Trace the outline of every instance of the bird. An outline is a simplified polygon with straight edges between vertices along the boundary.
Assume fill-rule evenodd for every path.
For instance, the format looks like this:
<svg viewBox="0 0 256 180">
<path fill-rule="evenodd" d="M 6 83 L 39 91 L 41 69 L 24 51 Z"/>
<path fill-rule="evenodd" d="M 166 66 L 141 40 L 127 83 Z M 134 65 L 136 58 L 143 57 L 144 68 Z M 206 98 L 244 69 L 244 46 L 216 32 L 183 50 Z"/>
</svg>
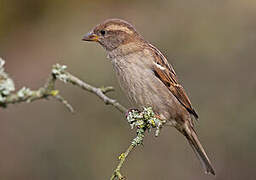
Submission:
<svg viewBox="0 0 256 180">
<path fill-rule="evenodd" d="M 167 59 L 159 50 L 146 40 L 137 31 L 133 25 L 126 21 L 121 19 L 116 18 L 114 19 L 108 19 L 97 25 L 89 32 L 83 36 L 82 41 L 90 41 L 99 43 L 106 51 L 107 57 L 111 62 L 116 73 L 117 78 L 121 87 L 132 104 L 138 108 L 147 107 L 152 107 L 154 112 L 160 120 L 165 121 L 184 135 L 190 145 L 203 166 L 205 173 L 211 174 L 215 175 L 215 171 L 204 149 L 199 140 L 196 132 L 194 128 L 194 120 L 198 119 L 198 115 L 194 108 L 193 108 L 188 96 L 179 81 L 173 67 L 168 63 Z"/>
</svg>

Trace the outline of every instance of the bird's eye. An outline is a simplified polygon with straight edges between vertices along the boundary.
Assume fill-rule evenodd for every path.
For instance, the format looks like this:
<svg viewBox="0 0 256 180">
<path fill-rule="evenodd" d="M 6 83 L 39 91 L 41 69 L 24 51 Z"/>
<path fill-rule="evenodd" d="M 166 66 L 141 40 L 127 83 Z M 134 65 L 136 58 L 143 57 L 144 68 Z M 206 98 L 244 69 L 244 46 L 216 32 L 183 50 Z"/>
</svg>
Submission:
<svg viewBox="0 0 256 180">
<path fill-rule="evenodd" d="M 105 30 L 101 30 L 100 33 L 100 34 L 104 36 L 106 33 L 106 31 Z"/>
</svg>

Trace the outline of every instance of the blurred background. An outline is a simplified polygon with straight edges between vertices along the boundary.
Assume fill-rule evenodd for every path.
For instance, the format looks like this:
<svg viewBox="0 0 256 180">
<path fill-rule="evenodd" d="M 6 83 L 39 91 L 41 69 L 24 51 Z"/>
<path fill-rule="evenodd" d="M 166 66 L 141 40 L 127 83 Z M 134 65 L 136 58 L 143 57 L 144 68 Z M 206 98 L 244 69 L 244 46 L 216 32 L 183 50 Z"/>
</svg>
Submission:
<svg viewBox="0 0 256 180">
<path fill-rule="evenodd" d="M 5 68 L 16 83 L 16 89 L 26 86 L 35 89 L 43 85 L 49 74 L 53 64 L 58 63 L 67 65 L 70 72 L 91 84 L 97 86 L 114 86 L 116 91 L 108 94 L 127 107 L 131 107 L 119 88 L 110 62 L 106 59 L 104 50 L 99 45 L 81 41 L 82 36 L 97 24 L 108 18 L 122 18 L 132 23 L 143 36 L 163 52 L 174 67 L 182 84 L 189 93 L 190 98 L 200 117 L 199 123 L 196 123 L 196 128 L 202 142 L 216 170 L 216 177 L 204 174 L 198 160 L 183 137 L 174 128 L 164 128 L 159 138 L 155 138 L 152 133 L 147 135 L 143 146 L 137 148 L 129 157 L 121 172 L 130 179 L 165 180 L 169 179 L 182 180 L 186 179 L 251 180 L 256 178 L 256 140 L 256 68 L 256 1 L 250 0 L 215 1 L 203 0 L 194 1 L 178 0 L 132 0 L 128 1 L 107 0 L 103 1 L 75 0 L 71 1 L 53 0 L 0 0 L 0 57 L 6 60 Z M 111 106 L 107 106 L 95 96 L 71 85 L 58 84 L 58 88 L 75 109 L 75 115 L 69 112 L 59 102 L 42 100 L 27 104 L 9 105 L 7 109 L 0 109 L 0 180 L 55 180 L 108 179 L 117 165 L 118 157 L 128 146 L 135 134 L 130 128 L 123 115 Z"/>
</svg>

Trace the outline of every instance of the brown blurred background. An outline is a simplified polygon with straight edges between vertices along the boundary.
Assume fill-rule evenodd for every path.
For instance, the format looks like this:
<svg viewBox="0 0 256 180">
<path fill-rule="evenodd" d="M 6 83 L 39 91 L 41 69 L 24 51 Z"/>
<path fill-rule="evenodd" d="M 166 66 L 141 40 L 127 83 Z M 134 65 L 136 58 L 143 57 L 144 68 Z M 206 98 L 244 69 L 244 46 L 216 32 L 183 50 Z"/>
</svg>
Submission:
<svg viewBox="0 0 256 180">
<path fill-rule="evenodd" d="M 71 1 L 53 0 L 0 0 L 0 56 L 6 60 L 6 70 L 15 81 L 17 89 L 26 86 L 35 89 L 42 86 L 49 74 L 52 65 L 58 63 L 67 65 L 69 71 L 95 86 L 113 85 L 117 90 L 109 95 L 129 107 L 129 104 L 119 88 L 110 62 L 106 59 L 104 50 L 98 45 L 81 41 L 82 36 L 94 26 L 107 18 L 114 17 L 122 18 L 133 23 L 139 32 L 162 51 L 173 65 L 182 83 L 189 93 L 194 106 L 200 114 L 200 121 L 196 125 L 199 136 L 216 169 L 216 177 L 204 174 L 198 161 L 183 137 L 172 128 L 165 128 L 157 140 L 151 132 L 145 139 L 144 147 L 139 147 L 131 154 L 122 171 L 129 179 L 165 180 L 169 179 L 182 180 L 186 179 L 251 180 L 256 178 L 256 109 L 256 60 L 256 0 L 217 0 L 213 1 L 205 0 L 192 1 L 182 0 L 138 0 L 107 0 L 103 1 L 75 0 Z M 43 100 L 27 104 L 10 105 L 7 109 L 0 109 L 0 180 L 88 180 L 108 179 L 117 163 L 117 156 L 126 149 L 135 132 L 130 130 L 123 116 L 111 106 L 106 106 L 97 97 L 73 86 L 58 83 L 58 87 L 76 110 L 75 114 L 69 113 L 61 103 Z"/>
</svg>

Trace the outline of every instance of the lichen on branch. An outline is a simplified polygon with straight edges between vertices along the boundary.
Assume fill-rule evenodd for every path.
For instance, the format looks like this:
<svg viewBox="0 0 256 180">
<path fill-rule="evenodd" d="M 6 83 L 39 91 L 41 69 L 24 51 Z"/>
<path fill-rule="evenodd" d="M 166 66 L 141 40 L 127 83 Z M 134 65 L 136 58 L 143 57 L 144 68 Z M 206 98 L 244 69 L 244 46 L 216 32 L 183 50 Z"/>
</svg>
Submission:
<svg viewBox="0 0 256 180">
<path fill-rule="evenodd" d="M 154 128 L 156 128 L 155 135 L 156 136 L 158 136 L 163 125 L 164 125 L 165 121 L 160 120 L 154 113 L 152 109 L 152 107 L 144 107 L 142 111 L 136 109 L 132 109 L 127 112 L 127 120 L 130 125 L 132 129 L 136 127 L 136 132 L 137 136 L 132 140 L 130 145 L 126 151 L 119 156 L 119 160 L 120 160 L 117 167 L 114 171 L 110 179 L 111 180 L 115 180 L 113 179 L 118 178 L 120 180 L 125 178 L 121 173 L 120 171 L 123 164 L 130 153 L 136 146 L 143 144 L 143 140 L 145 136 L 145 131 L 150 131 Z"/>
<path fill-rule="evenodd" d="M 4 68 L 5 61 L 1 58 L 0 59 L 0 104 L 5 101 L 7 96 L 11 94 L 15 89 L 14 83 L 13 81 L 5 71 Z"/>
<path fill-rule="evenodd" d="M 15 93 L 15 87 L 13 81 L 4 70 L 4 66 L 5 62 L 4 60 L 0 58 L 0 108 L 6 108 L 8 104 L 12 104 L 24 102 L 28 103 L 36 100 L 43 99 L 47 99 L 51 97 L 57 100 L 62 103 L 72 112 L 74 111 L 72 107 L 67 100 L 60 95 L 60 91 L 55 88 L 56 79 L 65 83 L 70 83 L 96 95 L 107 104 L 112 105 L 121 112 L 124 113 L 126 112 L 126 108 L 119 103 L 105 94 L 115 89 L 112 87 L 102 87 L 98 88 L 88 84 L 70 73 L 66 70 L 68 66 L 57 64 L 53 65 L 50 76 L 46 82 L 43 86 L 36 90 L 32 90 L 26 87 L 23 87 Z"/>
<path fill-rule="evenodd" d="M 48 99 L 48 97 L 52 97 L 57 100 L 64 104 L 72 113 L 73 109 L 71 105 L 59 94 L 59 90 L 55 89 L 55 85 L 56 79 L 52 74 L 50 76 L 44 85 L 44 86 L 36 90 L 31 90 L 30 88 L 24 87 L 23 87 L 16 92 L 15 91 L 15 86 L 13 81 L 8 75 L 5 71 L 3 66 L 5 62 L 3 59 L 0 59 L 0 107 L 5 108 L 6 108 L 8 104 L 14 104 L 24 102 L 30 103 L 36 100 L 43 99 Z"/>
<path fill-rule="evenodd" d="M 131 141 L 130 145 L 126 151 L 119 156 L 119 162 L 117 167 L 114 171 L 110 179 L 113 180 L 116 178 L 120 179 L 124 179 L 120 171 L 127 157 L 133 149 L 137 146 L 142 144 L 145 136 L 145 131 L 151 131 L 152 129 L 156 129 L 155 136 L 159 135 L 160 130 L 165 122 L 160 120 L 158 116 L 155 115 L 151 107 L 145 107 L 142 111 L 135 109 L 127 111 L 125 107 L 115 100 L 105 94 L 115 89 L 112 87 L 95 87 L 83 81 L 77 77 L 73 75 L 67 71 L 67 66 L 63 65 L 57 64 L 52 67 L 51 73 L 47 81 L 43 86 L 36 90 L 32 90 L 26 87 L 23 87 L 15 92 L 15 85 L 13 81 L 4 70 L 5 61 L 0 58 L 0 108 L 6 108 L 8 104 L 13 104 L 25 102 L 29 103 L 36 100 L 53 98 L 57 100 L 63 104 L 73 113 L 73 108 L 60 94 L 60 90 L 56 89 L 55 86 L 56 81 L 58 80 L 64 83 L 69 83 L 78 87 L 97 96 L 107 105 L 111 105 L 122 113 L 127 113 L 127 120 L 131 127 L 132 128 L 136 128 L 136 137 Z"/>
</svg>

